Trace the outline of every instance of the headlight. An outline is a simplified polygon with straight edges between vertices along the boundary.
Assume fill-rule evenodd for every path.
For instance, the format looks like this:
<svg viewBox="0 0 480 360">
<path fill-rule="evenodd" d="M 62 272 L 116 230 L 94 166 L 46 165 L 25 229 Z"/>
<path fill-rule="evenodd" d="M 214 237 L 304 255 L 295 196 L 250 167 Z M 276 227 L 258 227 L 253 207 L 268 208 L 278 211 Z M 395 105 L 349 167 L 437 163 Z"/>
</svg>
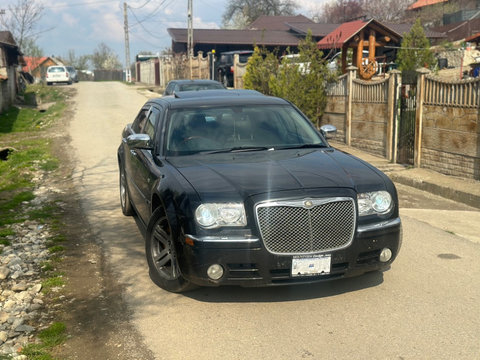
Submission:
<svg viewBox="0 0 480 360">
<path fill-rule="evenodd" d="M 210 203 L 208 204 L 203 204 L 198 207 L 195 212 L 195 219 L 199 225 L 205 228 L 215 228 L 223 226 L 246 226 L 246 217 L 243 204 L 231 203 Z"/>
<path fill-rule="evenodd" d="M 375 192 L 361 193 L 357 195 L 359 211 L 359 216 L 362 216 L 374 214 L 385 214 L 389 212 L 393 207 L 393 203 L 392 198 L 389 192 L 385 191 L 377 191 Z"/>
</svg>

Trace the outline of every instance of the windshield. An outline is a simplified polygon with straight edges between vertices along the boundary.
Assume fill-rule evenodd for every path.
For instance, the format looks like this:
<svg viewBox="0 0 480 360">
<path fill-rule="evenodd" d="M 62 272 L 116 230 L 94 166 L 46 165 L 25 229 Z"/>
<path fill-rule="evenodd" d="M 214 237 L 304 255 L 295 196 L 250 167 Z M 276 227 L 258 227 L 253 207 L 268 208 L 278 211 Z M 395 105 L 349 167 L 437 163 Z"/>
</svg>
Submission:
<svg viewBox="0 0 480 360">
<path fill-rule="evenodd" d="M 328 146 L 308 120 L 303 117 L 296 109 L 289 105 L 249 105 L 240 106 L 191 108 L 172 110 L 169 114 L 168 125 L 165 144 L 167 156 L 179 156 L 199 153 L 235 151 L 277 150 L 286 148 L 315 147 Z"/>
</svg>

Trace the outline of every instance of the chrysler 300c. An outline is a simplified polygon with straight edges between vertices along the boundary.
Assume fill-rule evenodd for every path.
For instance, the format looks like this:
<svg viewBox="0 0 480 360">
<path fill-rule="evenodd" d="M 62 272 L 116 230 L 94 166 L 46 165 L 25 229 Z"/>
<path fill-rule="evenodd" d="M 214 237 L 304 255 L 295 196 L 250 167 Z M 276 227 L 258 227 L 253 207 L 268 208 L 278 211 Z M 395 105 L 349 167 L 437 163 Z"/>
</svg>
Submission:
<svg viewBox="0 0 480 360">
<path fill-rule="evenodd" d="M 212 90 L 183 93 L 151 100 L 144 105 L 133 122 L 124 129 L 118 153 L 121 207 L 125 215 L 135 215 L 145 237 L 146 254 L 151 279 L 161 288 L 174 292 L 181 292 L 196 286 L 214 286 L 225 285 L 258 286 L 295 284 L 335 279 L 388 268 L 397 256 L 401 242 L 401 227 L 396 189 L 387 176 L 366 162 L 331 147 L 326 140 L 327 133 L 335 128 L 328 126 L 318 132 L 309 119 L 288 101 L 249 91 Z"/>
</svg>

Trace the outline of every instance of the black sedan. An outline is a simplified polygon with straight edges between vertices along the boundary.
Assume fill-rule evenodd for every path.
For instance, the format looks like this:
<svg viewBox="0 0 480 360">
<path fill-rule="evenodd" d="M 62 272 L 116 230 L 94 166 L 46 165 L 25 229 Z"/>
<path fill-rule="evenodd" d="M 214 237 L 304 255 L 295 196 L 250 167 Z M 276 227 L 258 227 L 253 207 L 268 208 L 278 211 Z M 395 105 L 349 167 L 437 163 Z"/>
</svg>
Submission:
<svg viewBox="0 0 480 360">
<path fill-rule="evenodd" d="M 133 123 L 126 126 L 118 152 L 121 207 L 125 215 L 138 214 L 138 222 L 146 238 L 146 255 L 152 281 L 167 291 L 180 292 L 196 286 L 213 286 L 226 285 L 259 286 L 294 284 L 336 279 L 388 268 L 397 256 L 401 242 L 401 226 L 396 189 L 388 177 L 368 163 L 333 148 L 326 141 L 326 132 L 333 129 L 327 126 L 319 133 L 297 108 L 285 100 L 247 91 L 221 91 L 186 92 L 148 101 L 142 108 Z"/>
</svg>

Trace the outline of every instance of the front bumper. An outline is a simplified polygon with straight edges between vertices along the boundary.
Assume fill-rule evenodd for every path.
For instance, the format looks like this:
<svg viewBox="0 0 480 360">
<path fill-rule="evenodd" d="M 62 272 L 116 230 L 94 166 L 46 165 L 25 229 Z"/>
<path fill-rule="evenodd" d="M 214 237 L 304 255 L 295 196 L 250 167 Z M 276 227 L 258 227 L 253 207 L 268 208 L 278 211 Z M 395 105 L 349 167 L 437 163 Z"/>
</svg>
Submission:
<svg viewBox="0 0 480 360">
<path fill-rule="evenodd" d="M 331 254 L 331 265 L 329 274 L 305 276 L 292 276 L 291 271 L 293 255 L 278 255 L 269 253 L 260 239 L 254 237 L 250 238 L 234 238 L 196 237 L 188 235 L 181 241 L 180 264 L 183 275 L 191 282 L 203 286 L 237 285 L 248 287 L 282 285 L 316 282 L 360 275 L 366 272 L 388 268 L 395 259 L 400 249 L 402 238 L 401 219 L 399 218 L 370 225 L 357 227 L 353 241 L 348 247 L 319 254 Z M 207 268 L 213 264 L 220 264 L 224 270 L 224 275 L 218 280 L 210 280 L 207 275 Z M 392 258 L 386 262 L 381 262 L 379 258 L 383 248 L 391 249 Z"/>
</svg>

